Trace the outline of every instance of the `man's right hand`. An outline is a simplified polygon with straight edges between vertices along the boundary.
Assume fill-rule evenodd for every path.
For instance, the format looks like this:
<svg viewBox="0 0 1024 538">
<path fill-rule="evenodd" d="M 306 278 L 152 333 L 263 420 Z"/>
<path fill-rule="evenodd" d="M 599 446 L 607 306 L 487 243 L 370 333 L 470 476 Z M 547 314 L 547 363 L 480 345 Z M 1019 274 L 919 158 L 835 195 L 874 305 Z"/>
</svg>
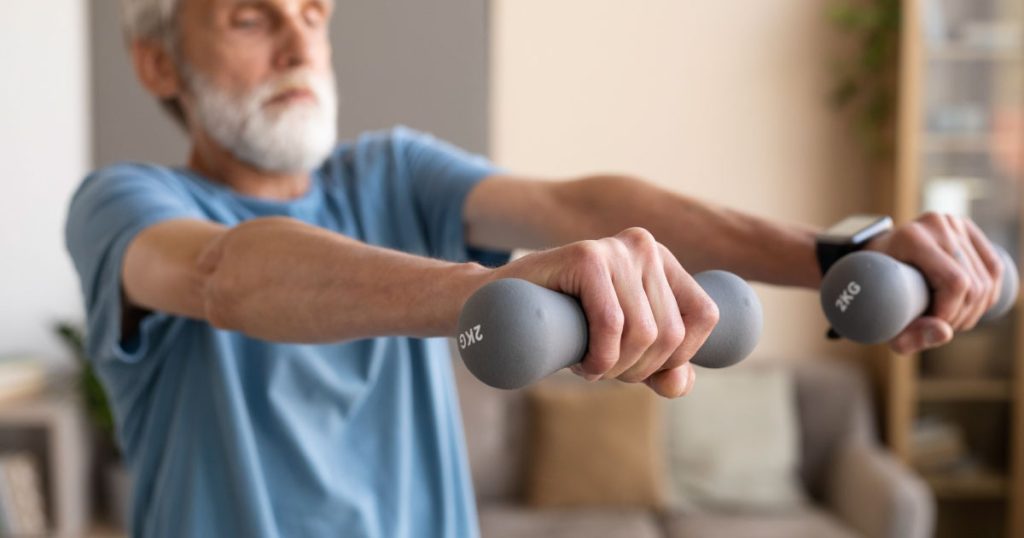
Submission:
<svg viewBox="0 0 1024 538">
<path fill-rule="evenodd" d="M 572 371 L 589 380 L 614 379 L 632 383 L 643 382 L 660 395 L 671 398 L 685 395 L 693 386 L 695 373 L 689 361 L 705 341 L 718 321 L 718 309 L 714 302 L 682 267 L 671 252 L 643 228 L 629 228 L 612 237 L 582 241 L 528 255 L 493 271 L 494 278 L 519 278 L 579 298 L 588 321 L 589 341 L 586 356 Z"/>
</svg>

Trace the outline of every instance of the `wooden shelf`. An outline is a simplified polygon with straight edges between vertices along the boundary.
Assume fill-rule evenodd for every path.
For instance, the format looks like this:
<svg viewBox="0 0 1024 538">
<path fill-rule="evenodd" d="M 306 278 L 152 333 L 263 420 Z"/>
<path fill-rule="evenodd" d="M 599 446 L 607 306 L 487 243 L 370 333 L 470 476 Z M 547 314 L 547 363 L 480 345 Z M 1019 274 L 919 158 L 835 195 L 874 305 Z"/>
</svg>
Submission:
<svg viewBox="0 0 1024 538">
<path fill-rule="evenodd" d="M 1018 61 L 1023 58 L 1021 49 L 1008 47 L 1000 48 L 985 48 L 959 44 L 952 44 L 943 46 L 926 48 L 926 57 L 932 60 L 955 61 Z"/>
<path fill-rule="evenodd" d="M 1007 496 L 1009 490 L 1007 478 L 990 472 L 979 472 L 961 475 L 924 475 L 925 479 L 939 499 L 946 500 L 1002 499 Z"/>
<path fill-rule="evenodd" d="M 941 401 L 1010 401 L 1012 394 L 1012 383 L 1007 380 L 969 380 L 955 379 L 949 380 L 923 379 L 918 382 L 918 397 L 920 401 L 930 402 Z"/>
<path fill-rule="evenodd" d="M 986 352 L 1008 354 L 1009 375 L 995 380 L 928 377 L 919 354 L 904 357 L 891 352 L 888 358 L 886 393 L 888 441 L 896 454 L 909 464 L 913 453 L 912 436 L 915 421 L 923 411 L 921 403 L 942 402 L 942 410 L 971 420 L 972 406 L 978 403 L 1003 407 L 982 427 L 965 429 L 965 444 L 979 447 L 979 460 L 991 463 L 1000 473 L 987 469 L 962 469 L 954 473 L 925 475 L 938 500 L 959 501 L 957 513 L 940 522 L 935 534 L 940 537 L 979 535 L 1024 538 L 1024 329 L 1024 314 L 1016 313 L 1013 340 Z M 929 6 L 921 0 L 902 1 L 898 75 L 899 84 L 896 168 L 889 190 L 878 198 L 883 211 L 890 211 L 897 222 L 909 222 L 920 214 L 927 185 L 924 181 L 935 158 L 957 157 L 957 174 L 962 177 L 983 177 L 991 173 L 989 163 L 993 147 L 988 132 L 930 132 L 927 127 L 941 103 L 983 91 L 992 103 L 1012 102 L 1020 105 L 1019 78 L 1024 65 L 1024 45 L 980 47 L 963 41 L 929 44 L 923 24 Z M 998 181 L 974 197 L 1001 202 L 999 207 L 1014 205 L 1014 212 L 1005 221 L 1017 225 L 1018 252 L 1024 252 L 1024 227 L 1018 217 L 1024 212 L 1024 189 L 1003 188 Z M 1024 21 L 1019 10 L 1010 9 L 1020 2 L 1000 3 L 987 22 L 1020 26 Z M 962 10 L 948 10 L 954 18 L 943 25 L 947 30 L 972 22 Z M 1007 442 L 1005 453 L 995 449 Z M 989 527 L 1006 530 L 988 532 Z M 978 523 L 993 523 L 987 527 Z"/>
</svg>

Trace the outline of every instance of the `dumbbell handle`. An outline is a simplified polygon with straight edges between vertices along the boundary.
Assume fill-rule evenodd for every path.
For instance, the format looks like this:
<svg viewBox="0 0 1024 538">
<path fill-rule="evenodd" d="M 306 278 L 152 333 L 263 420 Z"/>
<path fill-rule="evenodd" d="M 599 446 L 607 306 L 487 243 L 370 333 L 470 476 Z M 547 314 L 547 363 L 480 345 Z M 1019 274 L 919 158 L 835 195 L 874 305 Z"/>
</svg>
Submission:
<svg viewBox="0 0 1024 538">
<path fill-rule="evenodd" d="M 483 382 L 496 388 L 511 389 L 527 386 L 559 370 L 580 362 L 587 351 L 588 325 L 583 309 L 575 298 L 520 279 L 502 279 L 484 286 L 467 300 L 460 317 L 457 341 L 460 354 L 470 371 Z M 695 279 L 719 307 L 719 322 L 708 339 L 691 361 L 706 367 L 725 367 L 740 361 L 752 351 L 759 339 L 763 325 L 761 304 L 753 290 L 740 277 L 724 271 L 708 271 L 694 275 Z"/>
<path fill-rule="evenodd" d="M 820 298 L 823 311 L 834 329 L 839 335 L 856 342 L 872 344 L 888 341 L 900 334 L 911 322 L 925 313 L 930 305 L 931 292 L 923 275 L 915 268 L 881 253 L 870 251 L 860 251 L 843 257 L 830 268 L 823 278 Z M 983 316 L 984 321 L 993 320 L 1005 315 L 1016 301 L 1019 285 L 1019 277 L 1016 265 L 1006 251 L 997 247 L 1004 267 L 999 299 Z"/>
</svg>

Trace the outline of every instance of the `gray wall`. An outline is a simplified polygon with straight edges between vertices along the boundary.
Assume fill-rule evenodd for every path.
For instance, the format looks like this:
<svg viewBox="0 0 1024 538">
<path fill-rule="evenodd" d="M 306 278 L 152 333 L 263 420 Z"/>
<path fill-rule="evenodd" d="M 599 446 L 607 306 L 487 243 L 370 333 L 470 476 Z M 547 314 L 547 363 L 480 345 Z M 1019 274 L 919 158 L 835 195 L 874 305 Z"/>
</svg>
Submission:
<svg viewBox="0 0 1024 538">
<path fill-rule="evenodd" d="M 430 132 L 475 152 L 486 152 L 488 127 L 488 48 L 486 3 L 482 0 L 338 0 L 331 30 L 340 97 L 339 134 L 343 140 L 366 130 L 384 128 L 400 123 Z M 148 161 L 167 164 L 182 164 L 187 156 L 188 141 L 136 80 L 122 41 L 116 0 L 91 1 L 90 21 L 93 101 L 94 160 L 97 167 L 123 160 Z"/>
</svg>

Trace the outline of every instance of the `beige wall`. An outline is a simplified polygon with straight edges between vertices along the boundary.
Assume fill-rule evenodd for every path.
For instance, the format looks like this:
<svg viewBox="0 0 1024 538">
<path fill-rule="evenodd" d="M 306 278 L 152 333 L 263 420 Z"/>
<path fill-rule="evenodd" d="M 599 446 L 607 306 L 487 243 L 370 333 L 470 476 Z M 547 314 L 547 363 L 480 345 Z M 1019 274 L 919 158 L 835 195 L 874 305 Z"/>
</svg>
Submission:
<svg viewBox="0 0 1024 538">
<path fill-rule="evenodd" d="M 671 189 L 776 218 L 825 225 L 848 213 L 868 208 L 866 172 L 852 135 L 826 102 L 836 39 L 823 14 L 824 4 L 818 0 L 775 0 L 758 2 L 575 0 L 495 0 L 492 12 L 492 156 L 501 164 L 519 172 L 558 177 L 605 171 L 635 173 Z M 756 356 L 798 359 L 829 353 L 851 354 L 850 346 L 827 343 L 822 338 L 825 325 L 814 293 L 759 287 L 766 309 L 766 333 Z"/>
<path fill-rule="evenodd" d="M 61 0 L 44 2 L 6 2 L 0 22 L 0 64 L 4 71 L 0 92 L 0 153 L 4 176 L 0 191 L 0 356 L 23 353 L 49 360 L 54 367 L 67 365 L 58 359 L 68 355 L 51 328 L 55 321 L 82 319 L 81 297 L 73 269 L 63 245 L 65 209 L 72 192 L 88 170 L 90 148 L 89 133 L 87 30 L 85 22 L 88 4 L 77 0 Z"/>
</svg>

